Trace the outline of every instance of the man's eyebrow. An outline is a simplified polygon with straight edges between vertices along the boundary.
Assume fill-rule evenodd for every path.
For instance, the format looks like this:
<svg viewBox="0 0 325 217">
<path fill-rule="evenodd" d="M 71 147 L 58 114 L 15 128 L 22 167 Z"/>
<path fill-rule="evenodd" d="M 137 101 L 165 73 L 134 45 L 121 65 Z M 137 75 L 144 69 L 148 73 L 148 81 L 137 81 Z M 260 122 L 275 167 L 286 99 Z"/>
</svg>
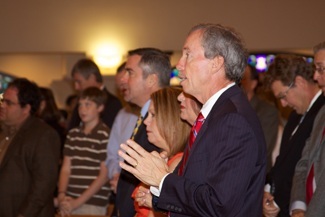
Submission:
<svg viewBox="0 0 325 217">
<path fill-rule="evenodd" d="M 125 71 L 133 71 L 132 68 L 125 68 Z"/>
</svg>

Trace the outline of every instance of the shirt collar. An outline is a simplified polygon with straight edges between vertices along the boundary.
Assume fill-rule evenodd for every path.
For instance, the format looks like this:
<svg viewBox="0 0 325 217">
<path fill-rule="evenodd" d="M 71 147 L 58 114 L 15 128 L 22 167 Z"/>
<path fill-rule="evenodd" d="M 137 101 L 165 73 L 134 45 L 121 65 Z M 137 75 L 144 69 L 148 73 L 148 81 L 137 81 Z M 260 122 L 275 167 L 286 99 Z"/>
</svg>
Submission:
<svg viewBox="0 0 325 217">
<path fill-rule="evenodd" d="M 205 119 L 208 116 L 212 108 L 216 102 L 219 98 L 226 90 L 235 85 L 235 82 L 232 82 L 225 87 L 216 92 L 215 94 L 211 96 L 208 100 L 203 106 L 201 110 L 201 112 Z"/>
<path fill-rule="evenodd" d="M 149 99 L 144 105 L 141 109 L 141 112 L 140 113 L 142 117 L 145 117 L 146 113 L 147 114 L 151 100 Z"/>
<path fill-rule="evenodd" d="M 310 111 L 309 110 L 318 98 L 322 93 L 322 90 L 319 90 L 315 95 L 311 101 L 309 106 L 306 112 Z"/>
</svg>

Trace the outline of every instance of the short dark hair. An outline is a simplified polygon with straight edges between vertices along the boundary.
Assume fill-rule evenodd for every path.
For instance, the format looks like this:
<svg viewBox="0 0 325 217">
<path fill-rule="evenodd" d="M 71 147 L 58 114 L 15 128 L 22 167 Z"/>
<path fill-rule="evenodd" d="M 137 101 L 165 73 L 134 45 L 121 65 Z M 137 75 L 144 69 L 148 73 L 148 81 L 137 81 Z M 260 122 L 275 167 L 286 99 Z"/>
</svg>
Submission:
<svg viewBox="0 0 325 217">
<path fill-rule="evenodd" d="M 294 80 L 298 75 L 306 80 L 311 83 L 314 83 L 313 76 L 314 73 L 312 65 L 306 61 L 304 57 L 296 55 L 286 54 L 277 55 L 273 62 L 270 65 L 265 75 L 264 80 L 265 84 L 269 87 L 271 86 L 273 82 L 277 80 L 281 81 L 283 85 L 289 86 Z"/>
<path fill-rule="evenodd" d="M 258 74 L 257 69 L 249 64 L 247 66 L 250 70 L 250 79 L 253 80 L 259 80 L 259 78 Z"/>
<path fill-rule="evenodd" d="M 65 101 L 65 105 L 70 106 L 73 102 L 74 100 L 78 98 L 78 95 L 76 94 L 72 94 L 68 96 Z"/>
<path fill-rule="evenodd" d="M 91 60 L 86 58 L 84 59 L 80 59 L 73 67 L 71 73 L 72 77 L 75 73 L 78 73 L 84 77 L 86 79 L 88 79 L 92 73 L 94 75 L 97 82 L 99 83 L 103 83 L 103 79 L 99 69 L 98 66 Z"/>
<path fill-rule="evenodd" d="M 225 72 L 227 78 L 232 81 L 239 83 L 244 73 L 245 68 L 247 64 L 248 57 L 248 53 L 245 47 L 244 42 L 241 36 L 232 28 L 223 26 L 219 24 L 212 24 L 208 23 L 206 24 L 199 24 L 195 26 L 190 30 L 189 35 L 193 32 L 198 30 L 202 32 L 201 44 L 204 49 L 204 54 L 207 59 L 212 59 L 216 57 L 216 56 L 220 56 L 224 58 Z"/>
<path fill-rule="evenodd" d="M 40 118 L 46 121 L 60 121 L 61 115 L 61 114 L 56 104 L 53 92 L 51 89 L 43 87 L 39 87 L 41 95 L 41 101 L 43 101 L 45 102 L 45 106 L 43 110 L 38 115 Z"/>
<path fill-rule="evenodd" d="M 159 82 L 159 87 L 164 87 L 169 86 L 170 80 L 170 76 L 172 69 L 169 57 L 167 54 L 160 50 L 155 48 L 140 48 L 138 49 L 132 50 L 128 52 L 129 57 L 130 56 L 137 55 L 141 56 L 141 61 L 140 59 L 139 66 L 143 71 L 143 78 L 146 78 L 148 75 L 153 74 L 157 74 Z"/>
<path fill-rule="evenodd" d="M 122 72 L 123 72 L 124 68 L 125 70 L 126 62 L 123 62 L 117 69 L 117 74 L 118 74 Z"/>
<path fill-rule="evenodd" d="M 82 91 L 79 99 L 88 99 L 96 103 L 97 106 L 104 105 L 105 105 L 107 98 L 107 96 L 104 91 L 103 91 L 96 87 L 89 87 Z"/>
<path fill-rule="evenodd" d="M 33 82 L 25 78 L 18 78 L 9 83 L 8 88 L 16 88 L 18 91 L 18 95 L 17 93 L 19 103 L 21 107 L 24 107 L 29 104 L 31 108 L 30 111 L 30 115 L 35 115 L 39 108 L 41 100 L 41 94 L 38 86 Z"/>
</svg>

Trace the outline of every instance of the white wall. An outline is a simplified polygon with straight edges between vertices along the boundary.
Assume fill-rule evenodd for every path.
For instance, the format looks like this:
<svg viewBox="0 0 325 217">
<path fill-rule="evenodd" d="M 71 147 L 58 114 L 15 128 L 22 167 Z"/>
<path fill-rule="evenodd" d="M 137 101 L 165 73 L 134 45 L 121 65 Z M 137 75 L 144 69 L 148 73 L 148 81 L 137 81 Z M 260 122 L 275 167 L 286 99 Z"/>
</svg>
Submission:
<svg viewBox="0 0 325 217">
<path fill-rule="evenodd" d="M 262 0 L 230 1 L 212 0 L 164 0 L 159 1 L 137 0 L 122 0 L 118 1 L 108 0 L 59 0 L 51 1 L 31 0 L 27 1 L 17 0 L 1 0 L 0 5 L 0 25 L 1 29 L 0 52 L 85 52 L 90 55 L 96 45 L 106 41 L 117 44 L 124 51 L 144 46 L 152 46 L 167 50 L 180 50 L 186 34 L 191 26 L 200 22 L 208 22 L 221 23 L 232 26 L 242 33 L 249 49 L 270 49 L 299 48 L 308 49 L 317 43 L 325 39 L 324 14 L 325 0 L 278 0 L 270 1 Z"/>
<path fill-rule="evenodd" d="M 0 71 L 5 71 L 15 75 L 27 77 L 35 81 L 40 85 L 53 87 L 61 105 L 66 94 L 72 91 L 68 79 L 71 66 L 80 56 L 91 56 L 95 54 L 97 48 L 109 44 L 113 44 L 119 49 L 120 55 L 124 57 L 128 50 L 140 47 L 156 47 L 164 50 L 179 51 L 172 57 L 173 65 L 177 62 L 178 56 L 189 28 L 195 24 L 202 22 L 220 23 L 234 27 L 244 36 L 248 48 L 252 50 L 278 50 L 297 49 L 308 50 L 317 43 L 325 40 L 324 14 L 325 0 L 275 0 L 271 1 L 261 0 L 251 0 L 241 1 L 230 0 L 226 1 L 216 0 L 157 0 L 153 1 L 143 0 L 122 0 L 118 1 L 108 0 L 31 0 L 27 1 L 19 0 L 0 0 Z M 113 90 L 114 83 L 111 77 L 106 78 L 109 89 Z M 115 68 L 101 70 L 114 74 Z M 73 54 L 77 54 L 76 58 Z"/>
</svg>

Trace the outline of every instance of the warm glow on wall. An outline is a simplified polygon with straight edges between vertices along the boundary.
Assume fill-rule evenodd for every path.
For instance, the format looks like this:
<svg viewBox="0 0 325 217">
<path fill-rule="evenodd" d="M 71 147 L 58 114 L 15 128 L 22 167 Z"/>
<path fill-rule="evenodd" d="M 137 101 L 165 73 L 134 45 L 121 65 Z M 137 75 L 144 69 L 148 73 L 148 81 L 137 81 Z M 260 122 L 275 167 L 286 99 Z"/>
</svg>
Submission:
<svg viewBox="0 0 325 217">
<path fill-rule="evenodd" d="M 90 54 L 97 65 L 100 67 L 102 74 L 107 75 L 113 75 L 115 74 L 115 70 L 121 63 L 123 54 L 122 53 L 122 49 L 117 46 L 118 45 L 112 44 L 103 44 L 105 43 L 96 46 L 96 47 Z"/>
<path fill-rule="evenodd" d="M 122 54 L 121 53 L 117 47 L 113 45 L 106 45 L 98 48 L 94 55 L 94 60 L 100 67 L 105 68 L 111 68 L 115 67 L 119 64 L 120 64 L 122 58 Z"/>
</svg>

